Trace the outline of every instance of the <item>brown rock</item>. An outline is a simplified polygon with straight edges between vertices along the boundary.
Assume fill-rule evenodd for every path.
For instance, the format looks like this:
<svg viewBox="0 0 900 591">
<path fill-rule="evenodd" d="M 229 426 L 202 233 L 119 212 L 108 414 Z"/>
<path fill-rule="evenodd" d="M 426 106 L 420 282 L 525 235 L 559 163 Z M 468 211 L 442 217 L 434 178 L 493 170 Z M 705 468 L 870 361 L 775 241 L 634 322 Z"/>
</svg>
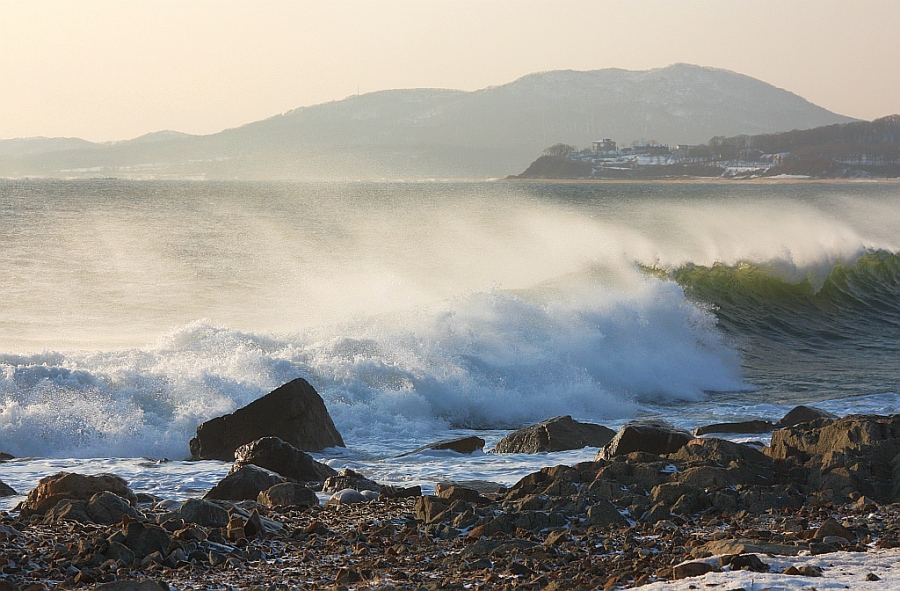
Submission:
<svg viewBox="0 0 900 591">
<path fill-rule="evenodd" d="M 197 435 L 190 443 L 192 457 L 199 459 L 216 459 L 230 462 L 234 457 L 234 451 L 240 446 L 264 437 L 278 437 L 301 451 L 315 451 L 334 446 L 344 447 L 344 443 L 329 414 L 322 399 L 309 383 L 301 378 L 297 378 L 233 413 L 216 418 L 201 424 L 197 430 Z"/>
<path fill-rule="evenodd" d="M 48 510 L 56 505 L 60 500 L 67 499 L 87 501 L 97 493 L 107 491 L 114 493 L 128 501 L 132 505 L 136 504 L 136 495 L 128 486 L 125 480 L 120 477 L 110 474 L 101 474 L 90 476 L 73 473 L 60 472 L 52 476 L 45 477 L 39 481 L 37 487 L 30 491 L 26 499 L 20 506 L 20 516 L 25 517 L 36 514 L 43 514 Z"/>
<path fill-rule="evenodd" d="M 776 428 L 782 428 L 789 427 L 822 419 L 838 419 L 837 415 L 814 407 L 800 405 L 790 411 L 780 420 L 775 425 Z"/>
<path fill-rule="evenodd" d="M 169 591 L 169 585 L 151 580 L 136 581 L 130 580 L 122 580 L 103 584 L 96 586 L 95 591 Z"/>
<path fill-rule="evenodd" d="M 489 453 L 532 453 L 561 451 L 591 447 L 604 447 L 613 437 L 616 433 L 608 428 L 600 425 L 576 422 L 569 416 L 561 416 L 545 420 L 540 423 L 520 429 L 502 439 Z"/>
<path fill-rule="evenodd" d="M 188 524 L 194 524 L 206 527 L 224 527 L 228 525 L 229 521 L 229 514 L 224 508 L 216 504 L 202 499 L 191 498 L 184 501 L 179 509 L 163 516 L 164 520 L 175 519 L 179 519 Z"/>
<path fill-rule="evenodd" d="M 657 419 L 643 419 L 628 422 L 597 455 L 597 459 L 609 459 L 634 452 L 645 452 L 651 454 L 670 454 L 676 452 L 694 438 L 687 430 L 679 429 L 664 421 Z"/>
<path fill-rule="evenodd" d="M 171 540 L 171 536 L 166 530 L 159 526 L 147 524 L 137 521 L 130 521 L 125 528 L 125 539 L 123 543 L 133 552 L 137 558 L 142 559 L 146 556 L 155 552 L 165 553 Z"/>
<path fill-rule="evenodd" d="M 848 529 L 843 526 L 834 519 L 833 518 L 829 518 L 816 530 L 815 539 L 822 540 L 828 537 L 839 537 L 851 542 L 856 541 L 856 536 Z"/>
<path fill-rule="evenodd" d="M 588 525 L 606 527 L 612 525 L 628 525 L 628 521 L 611 502 L 599 500 L 588 509 L 586 522 Z"/>
<path fill-rule="evenodd" d="M 369 491 L 380 492 L 382 488 L 380 484 L 367 478 L 361 474 L 348 468 L 344 468 L 339 472 L 327 478 L 324 482 L 322 490 L 326 492 L 335 492 L 346 489 L 351 489 L 359 491 Z"/>
</svg>

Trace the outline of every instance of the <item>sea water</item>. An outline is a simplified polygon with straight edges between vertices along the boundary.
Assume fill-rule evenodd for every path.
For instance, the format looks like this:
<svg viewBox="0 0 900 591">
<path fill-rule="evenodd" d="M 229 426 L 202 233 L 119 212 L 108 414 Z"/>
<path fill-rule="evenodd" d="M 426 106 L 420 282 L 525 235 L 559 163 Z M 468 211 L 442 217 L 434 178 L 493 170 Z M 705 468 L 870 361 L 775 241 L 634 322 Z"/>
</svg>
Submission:
<svg viewBox="0 0 900 591">
<path fill-rule="evenodd" d="M 380 481 L 429 487 L 442 480 L 485 480 L 508 485 L 541 466 L 590 460 L 596 449 L 530 456 L 434 452 L 396 457 L 429 442 L 476 433 L 490 446 L 512 429 L 560 414 L 617 428 L 635 416 L 660 416 L 680 426 L 758 418 L 776 420 L 795 404 L 812 403 L 838 414 L 898 412 L 900 385 L 900 183 L 512 183 L 508 182 L 322 183 L 128 181 L 99 179 L 0 181 L 0 450 L 21 459 L 0 464 L 0 479 L 24 494 L 43 476 L 60 471 L 120 473 L 136 489 L 175 499 L 201 495 L 229 470 L 224 462 L 184 462 L 197 424 L 241 407 L 291 379 L 305 377 L 320 393 L 348 447 L 313 454 L 336 468 L 350 467 Z M 20 497 L 0 499 L 0 508 L 11 508 Z"/>
</svg>

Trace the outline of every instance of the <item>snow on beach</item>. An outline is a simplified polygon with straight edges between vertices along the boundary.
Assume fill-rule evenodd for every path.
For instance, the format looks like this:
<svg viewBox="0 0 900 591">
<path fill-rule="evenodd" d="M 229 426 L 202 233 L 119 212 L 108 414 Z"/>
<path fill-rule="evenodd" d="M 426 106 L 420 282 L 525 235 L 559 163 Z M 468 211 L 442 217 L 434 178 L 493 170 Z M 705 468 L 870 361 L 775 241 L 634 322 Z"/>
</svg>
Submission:
<svg viewBox="0 0 900 591">
<path fill-rule="evenodd" d="M 770 566 L 771 572 L 731 571 L 711 572 L 701 576 L 672 581 L 657 582 L 641 587 L 641 591 L 692 591 L 697 590 L 718 591 L 736 591 L 740 589 L 747 591 L 821 591 L 835 589 L 850 589 L 856 591 L 879 591 L 900 589 L 900 549 L 873 549 L 866 552 L 848 552 L 844 551 L 813 556 L 780 556 L 758 555 L 761 560 Z M 821 568 L 822 577 L 780 574 L 792 565 L 798 568 L 806 565 Z"/>
</svg>

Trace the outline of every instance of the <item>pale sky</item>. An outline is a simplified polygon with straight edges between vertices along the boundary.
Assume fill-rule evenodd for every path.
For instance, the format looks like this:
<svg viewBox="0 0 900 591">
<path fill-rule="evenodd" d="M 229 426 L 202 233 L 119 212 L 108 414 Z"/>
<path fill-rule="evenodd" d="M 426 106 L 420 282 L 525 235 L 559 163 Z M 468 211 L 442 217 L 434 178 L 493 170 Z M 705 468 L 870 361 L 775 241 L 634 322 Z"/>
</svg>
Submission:
<svg viewBox="0 0 900 591">
<path fill-rule="evenodd" d="M 0 0 L 0 138 L 39 136 L 74 136 L 96 141 L 127 139 L 166 128 L 194 134 L 212 133 L 304 106 L 382 89 L 432 87 L 472 90 L 505 83 L 532 72 L 559 69 L 589 70 L 615 67 L 640 71 L 682 62 L 734 70 L 793 92 L 832 111 L 866 120 L 900 112 L 900 0 L 651 0 L 629 1 L 579 0 L 330 0 L 326 1 L 136 0 Z"/>
</svg>

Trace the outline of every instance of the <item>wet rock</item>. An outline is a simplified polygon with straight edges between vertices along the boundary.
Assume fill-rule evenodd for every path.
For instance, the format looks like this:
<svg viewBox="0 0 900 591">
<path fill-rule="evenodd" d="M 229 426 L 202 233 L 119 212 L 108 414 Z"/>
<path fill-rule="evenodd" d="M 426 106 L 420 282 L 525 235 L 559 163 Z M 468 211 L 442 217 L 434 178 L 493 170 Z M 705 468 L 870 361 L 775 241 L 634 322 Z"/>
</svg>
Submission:
<svg viewBox="0 0 900 591">
<path fill-rule="evenodd" d="M 110 474 L 101 474 L 89 476 L 73 473 L 60 472 L 54 475 L 43 478 L 39 481 L 37 487 L 28 493 L 26 500 L 20 506 L 20 516 L 25 517 L 36 514 L 42 515 L 63 499 L 87 501 L 97 493 L 107 491 L 114 493 L 128 501 L 132 505 L 136 504 L 136 495 L 128 486 L 126 481 L 118 476 Z"/>
<path fill-rule="evenodd" d="M 156 525 L 146 524 L 136 521 L 130 521 L 125 528 L 125 538 L 123 543 L 133 552 L 138 559 L 142 559 L 148 555 L 155 552 L 166 553 L 172 536 L 162 527 Z"/>
<path fill-rule="evenodd" d="M 798 425 L 823 419 L 838 419 L 837 415 L 817 408 L 803 405 L 799 405 L 790 411 L 781 419 L 774 426 L 779 429 Z"/>
<path fill-rule="evenodd" d="M 338 474 L 335 470 L 328 466 L 316 461 L 307 454 L 281 439 L 277 437 L 264 437 L 238 447 L 234 453 L 235 460 L 230 472 L 235 472 L 247 465 L 254 465 L 274 472 L 287 479 L 302 482 L 320 482 Z"/>
<path fill-rule="evenodd" d="M 417 485 L 409 487 L 402 487 L 387 485 L 382 485 L 381 496 L 385 498 L 400 499 L 418 497 L 422 495 L 421 485 Z"/>
<path fill-rule="evenodd" d="M 274 472 L 252 465 L 247 465 L 237 471 L 229 474 L 204 495 L 203 499 L 231 500 L 235 501 L 246 500 L 256 500 L 260 492 L 267 490 L 273 486 L 284 482 L 283 478 Z"/>
<path fill-rule="evenodd" d="M 588 447 L 602 447 L 610 441 L 616 433 L 612 430 L 600 425 L 576 422 L 569 416 L 558 416 L 518 430 L 502 439 L 489 453 L 533 453 L 563 451 Z"/>
<path fill-rule="evenodd" d="M 679 429 L 664 421 L 657 419 L 643 419 L 627 423 L 597 455 L 597 459 L 609 459 L 634 452 L 643 452 L 660 455 L 674 453 L 694 438 L 687 430 Z"/>
<path fill-rule="evenodd" d="M 201 499 L 191 498 L 184 501 L 177 510 L 161 516 L 160 520 L 167 521 L 173 519 L 180 520 L 187 524 L 193 524 L 205 527 L 226 527 L 229 521 L 229 516 L 227 510 L 217 504 Z"/>
<path fill-rule="evenodd" d="M 16 496 L 18 494 L 13 488 L 1 481 L 0 482 L 0 497 Z"/>
<path fill-rule="evenodd" d="M 304 507 L 319 506 L 319 500 L 315 492 L 311 489 L 298 483 L 287 482 L 285 483 L 277 484 L 265 491 L 259 493 L 257 500 L 258 503 L 270 508 L 281 506 L 285 507 L 290 506 Z"/>
<path fill-rule="evenodd" d="M 350 469 L 346 468 L 326 479 L 323 485 L 323 492 L 336 492 L 345 489 L 353 489 L 359 491 L 363 491 L 367 490 L 371 491 L 380 492 L 382 488 L 381 485 Z"/>
<path fill-rule="evenodd" d="M 125 515 L 132 518 L 138 518 L 138 512 L 126 501 L 120 496 L 107 491 L 103 491 L 92 496 L 86 507 L 86 511 L 91 521 L 99 524 L 110 525 L 121 522 Z"/>
<path fill-rule="evenodd" d="M 12 455 L 7 453 L 1 452 L 0 453 L 0 462 L 1 462 L 12 460 L 16 457 Z"/>
<path fill-rule="evenodd" d="M 344 447 L 344 443 L 329 414 L 322 399 L 310 384 L 301 378 L 297 378 L 244 407 L 226 415 L 207 421 L 198 427 L 197 436 L 190 441 L 191 456 L 197 459 L 216 459 L 229 462 L 234 459 L 234 452 L 238 447 L 264 437 L 278 437 L 301 451 L 315 451 L 334 446 Z"/>
<path fill-rule="evenodd" d="M 697 436 L 719 433 L 748 434 L 759 434 L 771 432 L 776 426 L 769 421 L 763 420 L 751 420 L 749 421 L 719 423 L 701 426 L 693 430 L 693 434 Z"/>
<path fill-rule="evenodd" d="M 420 447 L 412 451 L 402 454 L 397 457 L 404 457 L 425 451 L 432 450 L 449 450 L 464 454 L 471 454 L 484 448 L 485 440 L 476 436 L 470 436 L 459 438 L 442 440 L 425 446 Z"/>
</svg>

